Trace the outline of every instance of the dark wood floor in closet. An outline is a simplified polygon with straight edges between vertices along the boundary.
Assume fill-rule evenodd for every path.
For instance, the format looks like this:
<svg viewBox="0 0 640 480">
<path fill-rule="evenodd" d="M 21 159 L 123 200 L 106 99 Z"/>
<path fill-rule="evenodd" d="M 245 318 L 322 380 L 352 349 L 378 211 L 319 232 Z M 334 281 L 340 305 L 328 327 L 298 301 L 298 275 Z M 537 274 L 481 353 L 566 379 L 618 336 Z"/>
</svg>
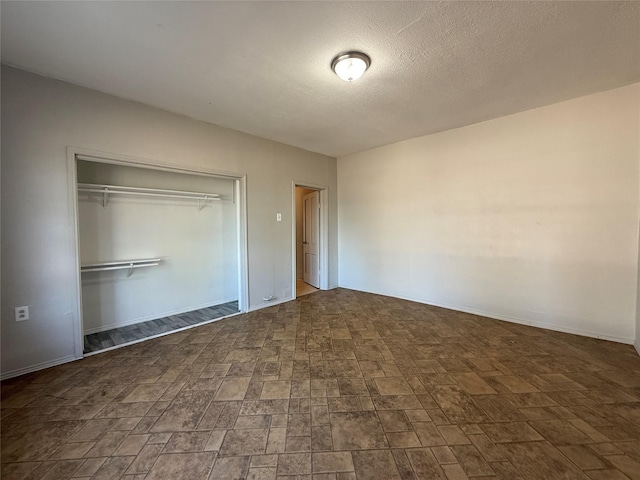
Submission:
<svg viewBox="0 0 640 480">
<path fill-rule="evenodd" d="M 234 314 L 239 312 L 237 300 L 219 305 L 161 318 L 113 329 L 84 336 L 84 354 L 95 352 L 147 338 L 160 334 L 176 330 Z"/>
</svg>

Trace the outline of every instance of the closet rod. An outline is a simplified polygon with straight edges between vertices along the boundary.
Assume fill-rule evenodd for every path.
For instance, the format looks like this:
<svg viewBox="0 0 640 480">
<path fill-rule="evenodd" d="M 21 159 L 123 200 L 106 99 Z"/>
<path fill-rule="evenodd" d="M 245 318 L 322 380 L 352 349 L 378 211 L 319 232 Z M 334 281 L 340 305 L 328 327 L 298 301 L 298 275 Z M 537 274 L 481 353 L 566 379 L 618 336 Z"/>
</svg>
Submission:
<svg viewBox="0 0 640 480">
<path fill-rule="evenodd" d="M 108 185 L 92 184 L 78 183 L 78 191 L 82 191 L 98 193 L 107 193 L 112 194 L 117 193 L 137 195 L 143 195 L 178 198 L 205 198 L 211 200 L 220 200 L 220 195 L 215 193 L 194 192 L 188 191 L 170 190 L 149 188 Z"/>
<path fill-rule="evenodd" d="M 135 268 L 140 268 L 160 265 L 161 261 L 161 258 L 155 258 L 151 259 L 130 260 L 115 262 L 107 262 L 91 264 L 86 264 L 81 266 L 81 272 L 92 272 L 128 269 L 129 271 L 127 276 L 130 276 Z"/>
<path fill-rule="evenodd" d="M 211 193 L 171 190 L 149 188 L 94 184 L 78 183 L 78 191 L 100 194 L 102 195 L 102 206 L 106 207 L 108 195 L 113 194 L 119 194 L 145 196 L 163 197 L 168 198 L 193 199 L 198 200 L 198 209 L 201 211 L 209 200 L 216 201 L 220 201 L 220 194 Z"/>
</svg>

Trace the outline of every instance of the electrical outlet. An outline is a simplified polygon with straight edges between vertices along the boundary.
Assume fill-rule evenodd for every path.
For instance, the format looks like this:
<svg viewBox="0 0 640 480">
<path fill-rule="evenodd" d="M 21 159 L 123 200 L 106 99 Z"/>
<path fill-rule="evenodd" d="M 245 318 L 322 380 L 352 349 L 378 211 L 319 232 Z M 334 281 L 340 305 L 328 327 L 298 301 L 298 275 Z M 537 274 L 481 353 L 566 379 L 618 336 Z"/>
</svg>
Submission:
<svg viewBox="0 0 640 480">
<path fill-rule="evenodd" d="M 27 306 L 24 306 L 20 307 L 16 307 L 15 310 L 15 321 L 24 321 L 29 319 L 29 307 Z"/>
<path fill-rule="evenodd" d="M 276 216 L 276 220 L 277 222 L 281 222 L 282 220 L 282 215 L 281 213 L 277 213 Z"/>
</svg>

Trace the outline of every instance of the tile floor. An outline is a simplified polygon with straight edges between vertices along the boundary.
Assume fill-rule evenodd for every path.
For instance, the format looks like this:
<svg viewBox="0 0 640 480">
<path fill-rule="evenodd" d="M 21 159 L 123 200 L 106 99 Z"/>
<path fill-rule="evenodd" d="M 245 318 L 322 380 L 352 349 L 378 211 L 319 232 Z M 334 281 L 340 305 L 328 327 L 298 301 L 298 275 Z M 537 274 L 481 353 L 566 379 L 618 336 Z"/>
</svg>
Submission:
<svg viewBox="0 0 640 480">
<path fill-rule="evenodd" d="M 116 346 L 125 344 L 194 325 L 237 313 L 239 312 L 237 300 L 227 303 L 161 318 L 95 333 L 84 336 L 84 354 L 92 353 Z"/>
<path fill-rule="evenodd" d="M 318 292 L 284 304 L 194 328 L 4 382 L 2 386 L 2 479 L 189 479 L 307 479 L 311 480 L 398 479 L 611 480 L 640 478 L 640 358 L 630 346 L 527 327 L 380 296 L 341 289 Z"/>
</svg>

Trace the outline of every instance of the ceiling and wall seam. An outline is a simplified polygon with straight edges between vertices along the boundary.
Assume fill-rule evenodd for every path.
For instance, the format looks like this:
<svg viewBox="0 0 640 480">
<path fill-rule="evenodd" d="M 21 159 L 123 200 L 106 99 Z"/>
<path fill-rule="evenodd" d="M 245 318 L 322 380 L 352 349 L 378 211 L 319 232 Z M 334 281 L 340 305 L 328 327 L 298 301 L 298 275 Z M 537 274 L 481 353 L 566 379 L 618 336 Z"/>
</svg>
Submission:
<svg viewBox="0 0 640 480">
<path fill-rule="evenodd" d="M 336 157 L 533 109 L 640 81 L 640 2 L 161 2 L 2 2 L 2 61 L 16 67 L 269 140 Z M 341 81 L 330 71 L 331 58 L 347 50 L 360 50 L 371 57 L 372 65 L 363 78 L 351 85 Z"/>
</svg>

